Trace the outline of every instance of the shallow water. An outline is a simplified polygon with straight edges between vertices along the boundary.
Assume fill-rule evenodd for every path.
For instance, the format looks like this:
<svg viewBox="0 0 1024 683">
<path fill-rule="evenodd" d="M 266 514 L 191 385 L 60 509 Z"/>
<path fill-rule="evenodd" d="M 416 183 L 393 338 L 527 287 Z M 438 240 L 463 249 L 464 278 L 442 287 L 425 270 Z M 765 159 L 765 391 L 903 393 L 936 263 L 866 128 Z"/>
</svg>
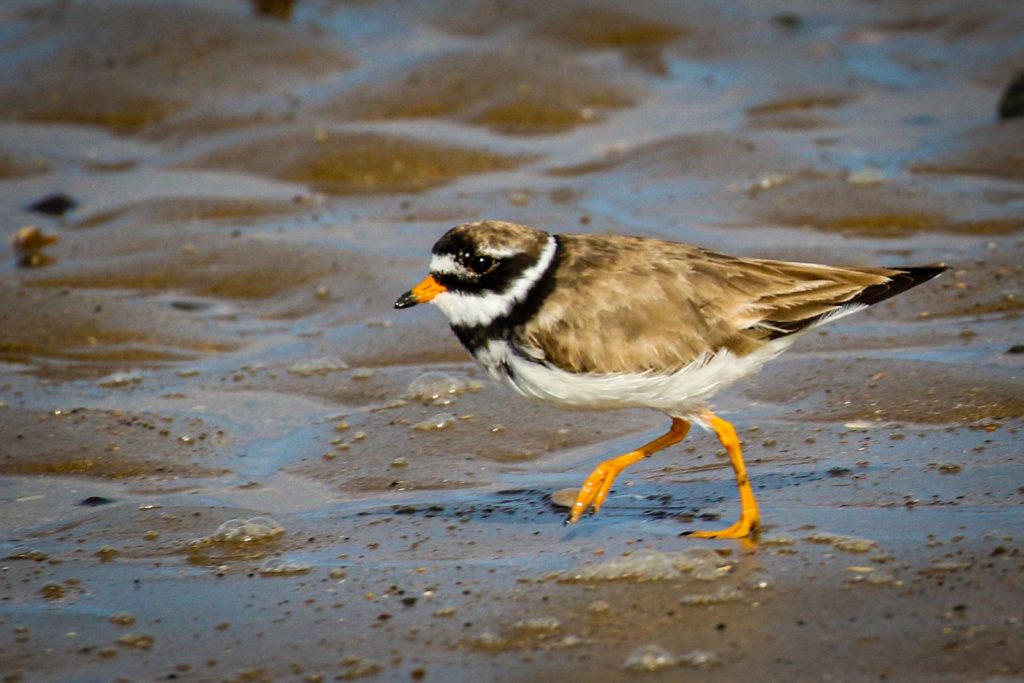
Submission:
<svg viewBox="0 0 1024 683">
<path fill-rule="evenodd" d="M 129 2 L 13 0 L 0 8 L 0 220 L 9 236 L 30 225 L 57 242 L 26 241 L 0 265 L 0 656 L 4 680 L 523 680 L 570 674 L 596 680 L 1009 680 L 1024 675 L 1021 439 L 1024 249 L 1024 119 L 997 119 L 999 96 L 1024 63 L 1024 8 L 1008 2 L 828 3 L 563 2 Z M 693 242 L 734 254 L 853 264 L 951 263 L 943 278 L 807 337 L 749 381 L 719 394 L 716 406 L 739 430 L 767 526 L 758 542 L 694 541 L 680 534 L 731 522 L 737 501 L 727 461 L 702 433 L 624 474 L 600 514 L 567 529 L 552 494 L 577 486 L 597 461 L 649 440 L 666 420 L 646 411 L 566 413 L 535 405 L 491 384 L 461 350 L 436 310 L 392 311 L 393 299 L 423 277 L 430 246 L 450 225 L 489 216 L 564 232 L 625 232 Z M 685 557 L 702 557 L 701 571 L 675 566 Z"/>
</svg>

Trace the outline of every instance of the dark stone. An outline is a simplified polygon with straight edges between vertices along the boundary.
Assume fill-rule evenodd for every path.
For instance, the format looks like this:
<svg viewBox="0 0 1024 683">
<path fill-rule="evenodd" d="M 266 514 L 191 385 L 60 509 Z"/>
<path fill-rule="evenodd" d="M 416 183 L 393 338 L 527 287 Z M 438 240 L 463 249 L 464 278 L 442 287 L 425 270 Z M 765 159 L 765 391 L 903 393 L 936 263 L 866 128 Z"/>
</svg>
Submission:
<svg viewBox="0 0 1024 683">
<path fill-rule="evenodd" d="M 209 308 L 209 304 L 201 301 L 179 300 L 170 301 L 170 306 L 175 309 L 190 312 L 201 311 Z"/>
<path fill-rule="evenodd" d="M 36 201 L 28 206 L 28 210 L 32 212 L 53 216 L 62 216 L 69 211 L 77 207 L 77 202 L 65 194 L 61 193 L 55 193 L 46 196 Z"/>
<path fill-rule="evenodd" d="M 283 21 L 287 21 L 291 19 L 295 3 L 295 0 L 250 0 L 255 14 L 266 17 Z"/>
<path fill-rule="evenodd" d="M 1024 116 L 1024 69 L 1016 74 L 1004 93 L 999 103 L 999 118 L 1006 119 Z"/>
<path fill-rule="evenodd" d="M 116 501 L 112 499 L 100 496 L 89 496 L 81 501 L 78 505 L 89 507 L 95 507 L 110 504 Z"/>
<path fill-rule="evenodd" d="M 771 20 L 773 24 L 790 31 L 795 31 L 802 28 L 804 22 L 800 16 L 794 13 L 785 12 L 775 15 Z"/>
</svg>

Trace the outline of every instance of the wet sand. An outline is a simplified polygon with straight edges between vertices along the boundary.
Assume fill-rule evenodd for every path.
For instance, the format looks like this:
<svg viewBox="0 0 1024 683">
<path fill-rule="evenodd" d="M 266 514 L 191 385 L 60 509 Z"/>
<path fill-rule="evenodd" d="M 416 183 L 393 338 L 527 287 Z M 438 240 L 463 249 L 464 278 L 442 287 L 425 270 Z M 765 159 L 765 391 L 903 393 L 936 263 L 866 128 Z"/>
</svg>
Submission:
<svg viewBox="0 0 1024 683">
<path fill-rule="evenodd" d="M 0 666 L 3 681 L 539 680 L 572 677 L 596 681 L 1014 681 L 1024 679 L 1024 471 L 1020 432 L 1024 406 L 1024 118 L 998 118 L 1000 97 L 1024 64 L 1024 7 L 1002 2 L 732 4 L 572 2 L 122 2 L 15 0 L 0 7 L 0 220 L 8 237 L 35 225 L 0 265 Z M 655 412 L 567 413 L 532 404 L 490 383 L 465 355 L 435 310 L 392 311 L 393 300 L 423 276 L 431 243 L 452 224 L 486 217 L 511 220 L 561 232 L 622 232 L 688 241 L 735 254 L 862 265 L 949 262 L 943 278 L 808 336 L 755 377 L 718 395 L 715 407 L 739 429 L 766 526 L 757 540 L 695 541 L 686 532 L 729 524 L 738 506 L 727 459 L 706 433 L 627 471 L 600 514 L 567 529 L 557 501 L 601 460 L 653 438 L 667 421 Z"/>
</svg>

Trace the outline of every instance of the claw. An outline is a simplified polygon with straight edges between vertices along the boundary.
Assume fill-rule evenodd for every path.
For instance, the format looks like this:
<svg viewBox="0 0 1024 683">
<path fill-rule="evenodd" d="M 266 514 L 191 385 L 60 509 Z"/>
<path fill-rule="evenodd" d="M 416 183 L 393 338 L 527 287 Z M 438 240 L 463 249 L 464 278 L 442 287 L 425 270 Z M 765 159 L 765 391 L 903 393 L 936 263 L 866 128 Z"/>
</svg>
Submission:
<svg viewBox="0 0 1024 683">
<path fill-rule="evenodd" d="M 707 412 L 702 416 L 714 430 L 728 453 L 735 474 L 740 497 L 741 513 L 738 521 L 725 529 L 717 531 L 694 531 L 690 535 L 696 538 L 719 539 L 737 539 L 744 538 L 756 532 L 760 525 L 760 514 L 746 470 L 743 460 L 739 441 L 734 428 L 729 422 Z"/>
<path fill-rule="evenodd" d="M 572 524 L 578 521 L 581 516 L 589 510 L 591 517 L 598 512 L 606 500 L 615 479 L 626 467 L 684 439 L 690 427 L 690 423 L 679 418 L 673 418 L 672 425 L 667 433 L 636 450 L 603 462 L 598 465 L 583 484 L 572 507 L 567 523 Z"/>
<path fill-rule="evenodd" d="M 759 521 L 749 518 L 745 519 L 741 517 L 739 521 L 730 526 L 725 529 L 716 531 L 694 531 L 687 534 L 695 538 L 716 539 L 735 539 L 744 538 L 756 532 L 759 526 Z"/>
</svg>

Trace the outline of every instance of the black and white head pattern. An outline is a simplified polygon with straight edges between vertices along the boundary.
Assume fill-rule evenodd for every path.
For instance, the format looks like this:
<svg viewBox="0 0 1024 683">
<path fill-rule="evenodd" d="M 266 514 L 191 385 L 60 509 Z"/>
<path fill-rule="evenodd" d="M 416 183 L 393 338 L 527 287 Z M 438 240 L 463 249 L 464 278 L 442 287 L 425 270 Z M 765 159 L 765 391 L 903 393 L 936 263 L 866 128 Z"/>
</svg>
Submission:
<svg viewBox="0 0 1024 683">
<path fill-rule="evenodd" d="M 513 325 L 527 313 L 524 308 L 546 289 L 545 282 L 550 279 L 558 250 L 557 237 L 531 228 L 494 221 L 461 225 L 447 232 L 433 247 L 429 273 L 447 290 L 439 294 L 432 301 L 443 313 L 464 344 L 469 345 L 466 335 L 475 336 L 484 330 Z"/>
</svg>

